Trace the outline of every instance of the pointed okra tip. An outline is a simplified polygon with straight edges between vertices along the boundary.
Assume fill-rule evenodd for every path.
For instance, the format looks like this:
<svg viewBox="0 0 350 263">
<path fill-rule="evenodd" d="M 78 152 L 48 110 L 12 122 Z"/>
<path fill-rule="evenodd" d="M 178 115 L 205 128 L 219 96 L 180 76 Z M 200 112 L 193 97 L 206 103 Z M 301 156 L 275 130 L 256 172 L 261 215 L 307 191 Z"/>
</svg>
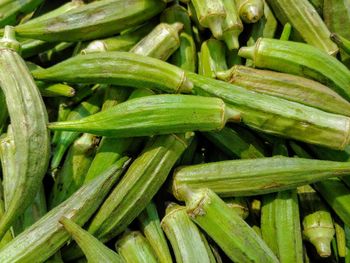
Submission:
<svg viewBox="0 0 350 263">
<path fill-rule="evenodd" d="M 247 5 L 242 11 L 240 14 L 241 17 L 244 22 L 249 23 L 255 23 L 258 21 L 259 21 L 263 14 L 263 9 L 259 7 L 261 6 L 251 5 Z"/>
<path fill-rule="evenodd" d="M 10 26 L 5 26 L 4 33 L 2 38 L 0 41 L 0 49 L 11 49 L 17 52 L 20 52 L 21 48 L 21 47 L 20 43 L 16 40 L 14 27 Z"/>
</svg>

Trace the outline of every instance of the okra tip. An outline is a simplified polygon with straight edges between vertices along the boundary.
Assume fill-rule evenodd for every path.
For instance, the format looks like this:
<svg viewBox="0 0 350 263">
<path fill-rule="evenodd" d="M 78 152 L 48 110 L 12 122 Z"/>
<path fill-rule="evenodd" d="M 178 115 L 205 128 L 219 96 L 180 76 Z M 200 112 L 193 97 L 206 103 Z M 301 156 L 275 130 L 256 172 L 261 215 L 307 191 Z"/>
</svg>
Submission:
<svg viewBox="0 0 350 263">
<path fill-rule="evenodd" d="M 99 52 L 103 52 L 107 51 L 107 48 L 104 42 L 100 40 L 96 40 L 89 43 L 89 44 L 85 49 L 81 50 L 80 54 L 85 55 L 91 53 Z"/>
<path fill-rule="evenodd" d="M 16 40 L 14 27 L 10 26 L 6 25 L 8 26 L 5 26 L 3 38 L 0 41 L 0 48 L 3 49 L 8 48 L 6 49 L 11 49 L 17 52 L 19 52 L 21 48 L 21 47 L 20 43 Z"/>
<path fill-rule="evenodd" d="M 239 49 L 238 54 L 241 57 L 248 59 L 254 60 L 255 46 L 246 46 L 248 47 L 243 47 Z"/>
<path fill-rule="evenodd" d="M 244 10 L 241 15 L 242 20 L 247 23 L 256 23 L 261 18 L 263 14 L 262 10 L 258 7 L 254 5 L 249 5 Z"/>
</svg>

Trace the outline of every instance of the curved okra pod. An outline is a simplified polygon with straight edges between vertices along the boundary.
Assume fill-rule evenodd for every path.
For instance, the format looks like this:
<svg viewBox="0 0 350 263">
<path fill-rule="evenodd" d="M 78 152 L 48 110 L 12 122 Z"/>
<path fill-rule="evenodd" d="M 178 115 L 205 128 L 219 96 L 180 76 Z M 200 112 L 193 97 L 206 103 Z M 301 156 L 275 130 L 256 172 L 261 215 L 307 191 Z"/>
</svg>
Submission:
<svg viewBox="0 0 350 263">
<path fill-rule="evenodd" d="M 64 216 L 72 220 L 79 225 L 84 225 L 87 221 L 100 205 L 113 186 L 116 180 L 122 172 L 127 162 L 128 158 L 123 158 L 104 173 L 90 183 L 82 187 L 63 203 L 53 209 L 38 221 L 19 235 L 0 251 L 0 262 L 6 263 L 27 262 L 42 262 L 46 260 L 68 241 L 69 235 L 59 223 L 59 220 Z"/>
<path fill-rule="evenodd" d="M 14 33 L 12 27 L 6 27 L 4 37 L 0 42 L 1 47 L 0 54 L 0 85 L 5 95 L 8 111 L 10 116 L 14 142 L 16 148 L 15 159 L 16 166 L 15 168 L 16 176 L 14 180 L 16 190 L 8 204 L 7 211 L 0 220 L 0 238 L 4 235 L 14 221 L 30 204 L 34 200 L 36 192 L 39 188 L 46 171 L 50 154 L 50 142 L 49 133 L 47 127 L 47 112 L 37 87 L 26 65 L 20 56 L 16 52 L 19 48 L 19 44 L 14 38 Z"/>
<path fill-rule="evenodd" d="M 227 71 L 218 73 L 217 78 L 238 86 L 243 87 L 256 92 L 278 97 L 323 110 L 329 112 L 347 116 L 350 116 L 350 103 L 332 90 L 318 82 L 312 80 L 289 74 L 281 73 L 265 70 L 260 70 L 240 65 L 236 65 Z"/>
<path fill-rule="evenodd" d="M 185 72 L 177 67 L 157 59 L 147 57 L 127 52 L 112 51 L 112 52 L 93 53 L 84 55 L 79 55 L 57 64 L 47 69 L 36 69 L 32 73 L 36 79 L 51 81 L 64 81 L 74 83 L 99 83 L 114 84 L 120 86 L 128 86 L 138 88 L 151 87 L 163 91 L 171 93 L 177 93 L 182 92 L 187 93 L 191 92 L 192 87 L 192 83 L 188 81 Z"/>
<path fill-rule="evenodd" d="M 306 142 L 326 146 L 329 148 L 344 149 L 349 142 L 349 118 L 344 116 L 329 113 L 293 102 L 271 96 L 257 93 L 225 82 L 212 79 L 189 72 L 186 73 L 194 85 L 194 92 L 199 95 L 206 96 L 214 96 L 222 98 L 230 107 L 241 112 L 242 122 L 251 127 L 260 131 L 292 138 Z"/>
<path fill-rule="evenodd" d="M 288 22 L 291 24 L 292 28 L 298 32 L 307 43 L 317 48 L 322 51 L 331 55 L 335 55 L 338 51 L 337 47 L 330 39 L 330 33 L 327 27 L 323 21 L 309 1 L 310 0 L 267 0 L 267 2 L 273 10 L 277 18 L 284 24 Z M 302 48 L 303 53 L 306 52 Z"/>
<path fill-rule="evenodd" d="M 306 44 L 294 42 L 263 38 L 261 38 L 256 42 L 255 46 L 248 47 L 244 47 L 239 50 L 239 55 L 242 57 L 251 59 L 254 61 L 254 65 L 259 68 L 265 68 L 310 78 L 320 82 L 333 89 L 342 96 L 348 99 L 350 98 L 350 90 L 349 86 L 350 82 L 350 71 L 339 61 L 335 58 L 326 54 L 318 49 Z"/>
<path fill-rule="evenodd" d="M 186 207 L 171 203 L 166 209 L 166 214 L 162 220 L 161 223 L 162 228 L 166 234 L 170 242 L 174 252 L 176 260 L 176 262 L 181 263 L 189 262 L 198 263 L 209 263 L 216 262 L 214 257 L 205 238 L 196 225 L 190 219 L 186 212 Z"/>
<path fill-rule="evenodd" d="M 230 259 L 235 262 L 279 262 L 276 257 L 261 238 L 239 215 L 226 205 L 226 203 L 221 199 L 211 190 L 207 188 L 204 189 L 192 190 L 186 187 L 181 194 L 186 203 L 187 213 L 191 219 L 205 231 L 221 248 Z"/>
<path fill-rule="evenodd" d="M 48 41 L 65 41 L 72 42 L 110 36 L 117 33 L 134 26 L 141 24 L 161 12 L 166 4 L 159 0 L 104 0 L 97 1 L 81 6 L 62 14 L 37 21 L 34 20 L 17 26 L 15 30 L 17 34 L 21 37 L 38 39 Z"/>
<path fill-rule="evenodd" d="M 115 106 L 110 109 L 79 120 L 73 121 L 58 122 L 49 124 L 49 128 L 53 130 L 59 130 L 81 132 L 86 132 L 98 135 L 110 137 L 129 137 L 146 136 L 178 132 L 218 130 L 222 129 L 227 121 L 239 121 L 240 117 L 239 113 L 226 107 L 222 100 L 214 98 L 186 95 L 157 95 L 134 99 Z M 170 110 L 173 114 L 168 114 Z"/>
<path fill-rule="evenodd" d="M 58 221 L 63 225 L 66 230 L 79 245 L 84 252 L 86 257 L 89 262 L 106 262 L 123 263 L 123 260 L 117 253 L 110 249 L 89 233 L 83 229 L 73 221 L 64 216 Z"/>
<path fill-rule="evenodd" d="M 225 161 L 194 165 L 181 167 L 176 170 L 173 177 L 172 188 L 173 194 L 179 199 L 182 187 L 188 186 L 195 189 L 207 187 L 211 189 L 221 196 L 225 197 L 254 195 L 290 189 L 303 185 L 336 176 L 347 175 L 350 169 L 350 163 L 317 160 L 298 158 L 278 157 Z"/>
<path fill-rule="evenodd" d="M 264 4 L 263 0 L 235 0 L 237 5 L 237 10 L 240 17 L 245 23 L 255 23 L 260 20 L 260 19 L 264 14 Z"/>
</svg>

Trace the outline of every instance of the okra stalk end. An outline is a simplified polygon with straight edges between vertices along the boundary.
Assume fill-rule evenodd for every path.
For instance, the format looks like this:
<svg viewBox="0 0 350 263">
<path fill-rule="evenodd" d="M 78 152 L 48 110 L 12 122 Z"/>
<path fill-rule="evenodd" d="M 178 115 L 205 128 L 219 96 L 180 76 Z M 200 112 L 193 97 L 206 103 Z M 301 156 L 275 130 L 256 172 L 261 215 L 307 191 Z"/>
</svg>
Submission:
<svg viewBox="0 0 350 263">
<path fill-rule="evenodd" d="M 215 38 L 219 39 L 222 37 L 223 33 L 222 26 L 223 18 L 218 16 L 214 16 L 214 15 L 207 18 L 208 27 L 209 27 L 212 33 Z"/>
<path fill-rule="evenodd" d="M 0 48 L 8 48 L 18 52 L 20 51 L 21 47 L 20 43 L 16 40 L 14 27 L 10 26 L 6 26 L 4 32 L 3 38 L 0 41 Z"/>
<path fill-rule="evenodd" d="M 238 54 L 241 57 L 248 59 L 254 60 L 255 48 L 255 46 L 246 46 L 248 47 L 243 47 L 239 49 Z"/>
<path fill-rule="evenodd" d="M 321 230 L 318 226 L 317 228 L 312 228 L 305 230 L 304 230 L 303 234 L 309 241 L 309 242 L 313 244 L 316 249 L 317 253 L 322 257 L 329 257 L 331 254 L 331 242 L 333 238 L 334 234 L 334 228 L 329 228 L 323 227 Z"/>
<path fill-rule="evenodd" d="M 231 32 L 224 33 L 223 37 L 224 41 L 226 44 L 229 50 L 239 49 L 239 41 L 238 39 L 240 31 L 238 34 L 236 32 L 230 31 Z"/>
<path fill-rule="evenodd" d="M 256 6 L 249 5 L 240 14 L 241 17 L 244 22 L 249 23 L 255 23 L 261 18 L 263 14 L 262 9 L 261 9 Z"/>
</svg>

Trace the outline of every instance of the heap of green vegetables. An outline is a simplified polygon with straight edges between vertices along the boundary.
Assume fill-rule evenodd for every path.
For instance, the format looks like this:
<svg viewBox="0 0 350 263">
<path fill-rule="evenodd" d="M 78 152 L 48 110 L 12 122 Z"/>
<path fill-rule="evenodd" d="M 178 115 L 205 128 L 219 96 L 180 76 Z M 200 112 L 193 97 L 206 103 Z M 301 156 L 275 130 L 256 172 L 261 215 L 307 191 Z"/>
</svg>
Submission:
<svg viewBox="0 0 350 263">
<path fill-rule="evenodd" d="M 0 0 L 0 156 L 2 169 L 0 187 L 0 262 L 97 262 L 137 263 L 278 262 L 350 262 L 350 114 L 350 0 L 189 0 L 185 1 L 143 0 L 56 1 L 52 0 Z"/>
</svg>

